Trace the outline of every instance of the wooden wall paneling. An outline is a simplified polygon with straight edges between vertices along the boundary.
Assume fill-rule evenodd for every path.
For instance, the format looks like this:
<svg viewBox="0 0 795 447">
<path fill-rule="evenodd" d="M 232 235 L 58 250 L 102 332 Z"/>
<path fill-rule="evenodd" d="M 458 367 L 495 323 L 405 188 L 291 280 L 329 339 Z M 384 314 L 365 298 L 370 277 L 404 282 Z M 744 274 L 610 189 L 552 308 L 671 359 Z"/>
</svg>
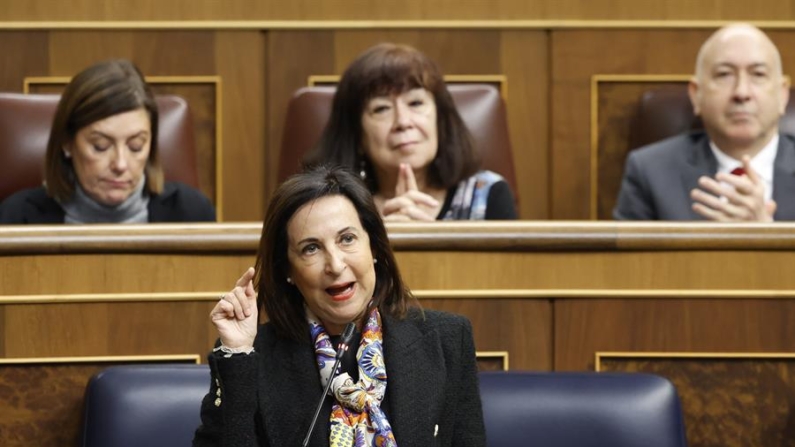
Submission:
<svg viewBox="0 0 795 447">
<path fill-rule="evenodd" d="M 549 33 L 544 31 L 501 31 L 500 48 L 501 73 L 508 78 L 508 92 L 506 103 L 515 168 L 517 177 L 520 211 L 520 218 L 534 220 L 550 218 L 549 186 L 550 174 L 549 166 L 550 158 L 549 146 L 550 74 Z"/>
<path fill-rule="evenodd" d="M 191 353 L 203 358 L 210 350 L 217 334 L 209 319 L 209 314 L 216 301 L 203 301 L 124 302 L 5 305 L 4 309 L 7 315 L 5 357 L 16 357 L 107 356 L 112 355 L 164 355 L 178 353 Z"/>
<path fill-rule="evenodd" d="M 423 308 L 446 311 L 466 316 L 472 324 L 477 351 L 505 351 L 509 352 L 510 370 L 537 370 L 548 371 L 552 370 L 552 305 L 549 300 L 524 298 L 512 299 L 491 298 L 487 299 L 445 299 L 423 298 L 419 301 Z"/>
<path fill-rule="evenodd" d="M 31 74 L 47 74 L 49 63 L 47 56 L 49 52 L 49 40 L 47 31 L 2 31 L 0 35 L 0 91 L 7 92 L 20 92 L 22 87 L 21 80 L 24 76 Z"/>
<path fill-rule="evenodd" d="M 586 251 L 505 253 L 436 251 L 430 252 L 396 251 L 397 257 L 404 276 L 412 288 L 450 291 L 523 289 L 543 292 L 551 290 L 559 291 L 618 292 L 681 290 L 707 291 L 736 290 L 788 290 L 795 287 L 795 278 L 789 279 L 787 265 L 795 261 L 792 253 L 771 251 L 758 253 L 686 251 L 658 252 L 610 252 L 590 253 Z"/>
<path fill-rule="evenodd" d="M 552 72 L 551 127 L 551 196 L 552 208 L 551 219 L 590 219 L 590 132 L 591 114 L 590 105 L 591 77 L 595 75 L 614 74 L 680 74 L 692 72 L 699 47 L 709 34 L 710 30 L 577 30 L 575 31 L 551 31 Z"/>
<path fill-rule="evenodd" d="M 253 2 L 245 0 L 229 0 L 222 2 L 210 0 L 176 0 L 164 4 L 155 0 L 140 0 L 134 3 L 120 1 L 104 2 L 100 0 L 76 0 L 67 4 L 54 3 L 43 0 L 33 0 L 25 2 L 9 2 L 0 12 L 0 21 L 35 20 L 358 20 L 546 20 L 550 19 L 567 20 L 792 20 L 795 16 L 795 8 L 785 0 L 762 0 L 752 3 L 723 0 L 714 0 L 694 2 L 689 0 L 668 0 L 664 2 L 640 2 L 629 0 L 541 0 L 530 2 L 519 0 L 471 0 L 463 3 L 456 0 L 437 0 L 433 2 L 418 0 L 402 0 L 385 3 L 373 0 L 352 2 L 343 0 L 298 0 L 290 2 Z"/>
<path fill-rule="evenodd" d="M 736 447 L 752 445 L 767 446 L 791 446 L 795 437 L 795 426 L 792 422 L 791 403 L 795 395 L 795 387 L 792 380 L 795 375 L 795 360 L 792 354 L 747 354 L 737 353 L 724 357 L 720 354 L 708 353 L 675 354 L 653 353 L 648 357 L 643 353 L 619 353 L 615 355 L 606 352 L 600 361 L 603 371 L 639 372 L 656 374 L 667 378 L 672 381 L 680 397 L 688 441 L 691 447 L 723 446 Z"/>
<path fill-rule="evenodd" d="M 632 299 L 576 299 L 556 300 L 554 307 L 554 334 L 555 370 L 593 370 L 595 353 L 604 351 L 619 352 L 795 352 L 795 327 L 790 323 L 795 316 L 795 300 L 790 298 L 772 299 L 689 299 L 684 292 L 681 299 L 636 298 Z"/>
<path fill-rule="evenodd" d="M 267 152 L 265 174 L 266 201 L 270 199 L 277 186 L 279 159 L 285 116 L 290 99 L 296 90 L 307 85 L 307 78 L 313 74 L 333 72 L 334 58 L 333 31 L 274 31 L 268 33 L 266 62 L 267 84 Z"/>
<path fill-rule="evenodd" d="M 223 147 L 222 176 L 225 221 L 259 221 L 263 220 L 267 203 L 266 184 L 269 174 L 266 164 L 268 149 L 266 134 L 270 130 L 267 126 L 267 109 L 270 98 L 266 93 L 266 62 L 267 35 L 261 31 L 216 31 L 214 47 L 215 71 L 223 81 L 222 118 L 219 128 Z"/>
<path fill-rule="evenodd" d="M 591 219 L 611 220 L 613 211 L 621 184 L 625 162 L 630 151 L 637 147 L 630 147 L 630 139 L 631 129 L 640 99 L 644 92 L 654 89 L 669 87 L 681 87 L 687 84 L 690 75 L 678 75 L 651 77 L 625 75 L 617 78 L 608 76 L 594 76 L 592 84 L 592 99 L 597 101 L 592 112 L 596 114 L 596 127 L 592 121 L 591 156 L 591 174 L 596 176 L 592 178 L 591 195 L 591 210 L 590 215 Z"/>
</svg>

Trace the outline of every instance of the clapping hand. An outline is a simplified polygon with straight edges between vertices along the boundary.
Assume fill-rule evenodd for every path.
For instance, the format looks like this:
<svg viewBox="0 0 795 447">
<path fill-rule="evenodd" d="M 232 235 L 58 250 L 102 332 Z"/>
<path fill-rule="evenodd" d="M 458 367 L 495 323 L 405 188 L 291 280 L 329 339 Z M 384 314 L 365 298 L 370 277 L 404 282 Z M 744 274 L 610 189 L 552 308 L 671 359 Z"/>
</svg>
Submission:
<svg viewBox="0 0 795 447">
<path fill-rule="evenodd" d="M 718 173 L 714 179 L 706 176 L 699 178 L 699 188 L 693 189 L 690 195 L 693 200 L 692 209 L 697 213 L 710 220 L 725 222 L 739 222 L 743 221 L 772 222 L 776 207 L 775 201 L 765 201 L 765 183 L 751 167 L 749 156 L 744 156 L 742 160 L 745 174 L 740 176 L 727 173 Z"/>
</svg>

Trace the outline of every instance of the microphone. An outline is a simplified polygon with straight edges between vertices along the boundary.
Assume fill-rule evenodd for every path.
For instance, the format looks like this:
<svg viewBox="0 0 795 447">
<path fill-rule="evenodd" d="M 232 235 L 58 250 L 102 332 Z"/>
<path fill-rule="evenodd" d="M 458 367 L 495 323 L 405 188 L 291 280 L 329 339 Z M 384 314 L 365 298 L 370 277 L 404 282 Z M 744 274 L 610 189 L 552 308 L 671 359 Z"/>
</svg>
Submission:
<svg viewBox="0 0 795 447">
<path fill-rule="evenodd" d="M 347 349 L 356 328 L 355 322 L 350 322 L 345 327 L 341 336 L 341 339 L 336 352 L 335 361 L 331 374 L 319 401 L 312 419 L 311 424 L 302 443 L 302 447 L 307 447 L 312 433 L 321 409 L 330 388 L 332 381 L 336 377 L 338 368 L 342 358 Z"/>
</svg>

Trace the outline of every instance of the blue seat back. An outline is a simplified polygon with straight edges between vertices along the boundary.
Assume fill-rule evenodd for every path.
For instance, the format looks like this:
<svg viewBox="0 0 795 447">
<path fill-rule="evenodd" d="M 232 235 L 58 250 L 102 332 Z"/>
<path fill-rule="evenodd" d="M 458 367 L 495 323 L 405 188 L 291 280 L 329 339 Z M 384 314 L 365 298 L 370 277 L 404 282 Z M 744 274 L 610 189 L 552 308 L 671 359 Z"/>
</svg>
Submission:
<svg viewBox="0 0 795 447">
<path fill-rule="evenodd" d="M 675 388 L 668 380 L 655 375 L 623 373 L 590 373 L 482 372 L 479 376 L 488 447 L 532 445 L 550 447 L 687 447 L 680 404 Z"/>
<path fill-rule="evenodd" d="M 144 366 L 123 366 L 111 367 L 96 374 L 89 382 L 86 392 L 82 447 L 187 447 L 191 445 L 194 433 L 200 422 L 200 411 L 201 401 L 210 388 L 210 374 L 208 365 L 148 365 Z"/>
</svg>

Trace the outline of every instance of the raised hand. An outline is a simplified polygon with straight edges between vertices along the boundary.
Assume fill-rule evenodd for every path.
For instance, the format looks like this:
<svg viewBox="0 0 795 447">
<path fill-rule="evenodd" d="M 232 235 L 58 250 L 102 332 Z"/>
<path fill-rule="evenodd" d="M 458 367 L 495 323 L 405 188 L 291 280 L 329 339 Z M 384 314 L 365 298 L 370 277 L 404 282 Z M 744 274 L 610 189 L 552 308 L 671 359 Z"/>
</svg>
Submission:
<svg viewBox="0 0 795 447">
<path fill-rule="evenodd" d="M 257 294 L 254 290 L 253 281 L 255 270 L 251 266 L 237 281 L 234 288 L 229 292 L 224 294 L 210 313 L 211 320 L 217 329 L 221 343 L 225 346 L 231 348 L 247 348 L 252 347 L 256 336 L 258 324 Z"/>
<path fill-rule="evenodd" d="M 699 178 L 699 188 L 693 189 L 690 195 L 693 200 L 692 209 L 703 217 L 715 221 L 729 222 L 738 221 L 772 222 L 776 207 L 775 201 L 765 201 L 765 183 L 751 167 L 749 156 L 744 156 L 742 160 L 745 174 L 740 176 L 726 173 L 718 173 L 714 179 L 706 176 Z"/>
<path fill-rule="evenodd" d="M 385 221 L 409 221 L 413 220 L 426 221 L 434 221 L 438 212 L 440 205 L 438 201 L 431 196 L 419 190 L 413 171 L 410 165 L 406 163 L 401 163 L 399 169 L 398 178 L 395 190 L 395 197 L 384 202 L 382 213 Z"/>
</svg>

